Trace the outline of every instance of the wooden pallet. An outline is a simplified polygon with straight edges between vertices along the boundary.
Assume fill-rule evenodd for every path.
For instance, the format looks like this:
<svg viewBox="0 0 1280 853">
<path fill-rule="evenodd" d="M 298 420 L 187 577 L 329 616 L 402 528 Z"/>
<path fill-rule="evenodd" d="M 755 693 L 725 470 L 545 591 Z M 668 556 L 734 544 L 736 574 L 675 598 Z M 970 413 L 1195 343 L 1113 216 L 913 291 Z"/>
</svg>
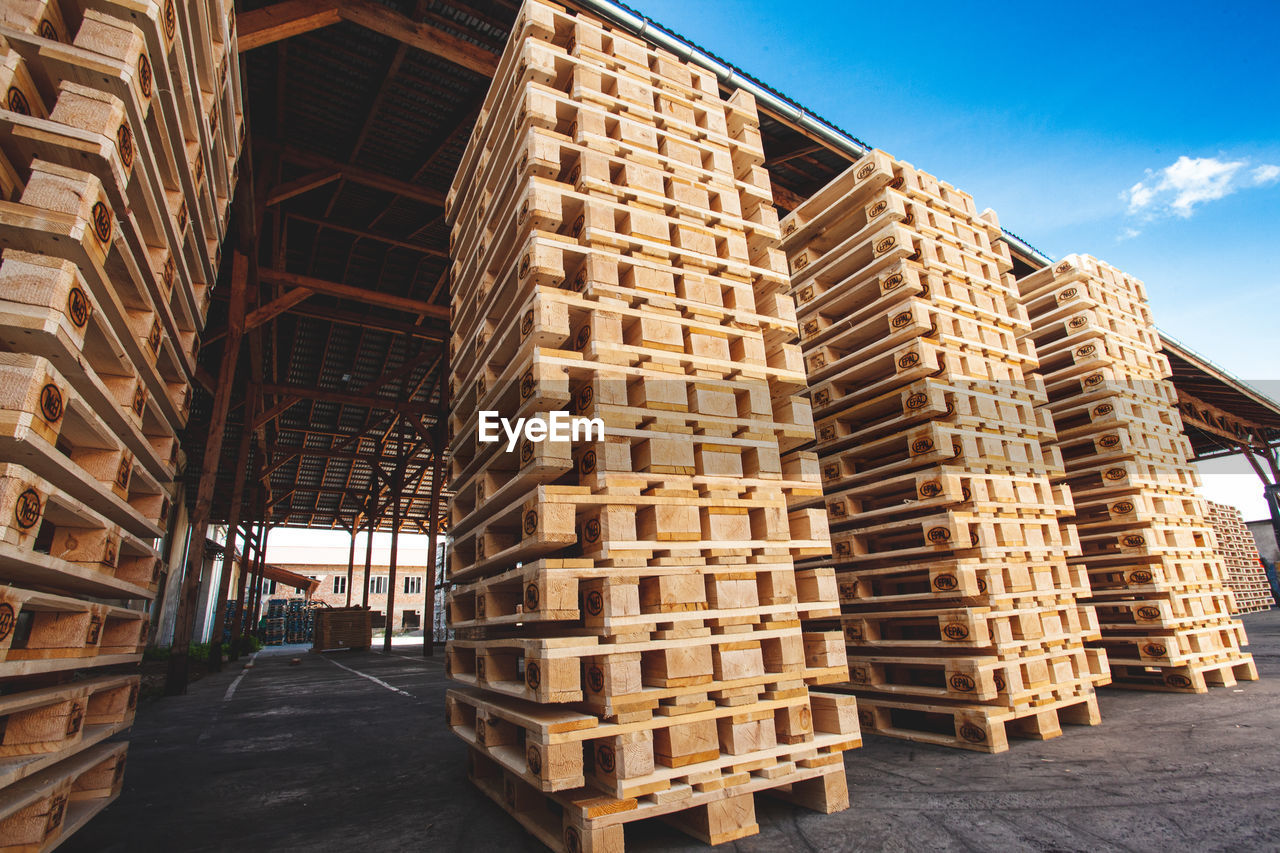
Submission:
<svg viewBox="0 0 1280 853">
<path fill-rule="evenodd" d="M 157 481 L 100 419 L 89 403 L 76 395 L 69 382 L 41 356 L 0 352 L 0 445 L 7 459 L 17 462 L 137 536 L 152 539 L 161 537 L 167 524 L 170 505 L 170 485 Z"/>
<path fill-rule="evenodd" d="M 1081 688 L 1077 695 L 1068 695 L 1046 704 L 1009 710 L 1000 710 L 980 705 L 944 702 L 929 703 L 876 698 L 859 694 L 859 722 L 863 731 L 915 741 L 992 753 L 1004 752 L 1008 749 L 1010 736 L 1041 740 L 1061 736 L 1063 724 L 1097 726 L 1101 720 L 1096 697 L 1090 686 Z"/>
<path fill-rule="evenodd" d="M 857 746 L 859 736 L 853 697 L 814 693 L 771 698 L 739 706 L 689 707 L 682 713 L 625 723 L 603 722 L 593 715 L 467 690 L 449 690 L 447 712 L 450 726 L 464 741 L 541 791 L 567 791 L 589 786 L 614 797 L 630 798 L 681 790 L 708 791 L 720 789 L 749 762 L 758 771 L 777 772 L 811 755 L 830 756 Z"/>
<path fill-rule="evenodd" d="M 8 626 L 4 637 L 0 637 L 0 679 L 85 667 L 139 662 L 149 626 L 145 615 L 139 611 L 7 586 L 2 586 L 0 592 L 0 626 Z"/>
<path fill-rule="evenodd" d="M 3 576 L 7 581 L 96 593 L 151 598 L 159 571 L 159 556 L 150 538 L 142 538 L 124 529 L 24 467 L 3 462 L 0 466 L 0 565 L 4 565 Z"/>
<path fill-rule="evenodd" d="M 64 376 L 143 466 L 159 481 L 172 481 L 183 459 L 174 428 L 162 418 L 149 413 L 147 391 L 114 329 L 107 323 L 86 283 L 71 262 L 7 249 L 0 264 L 0 339 L 10 350 L 44 357 Z"/>
<path fill-rule="evenodd" d="M 582 620 L 582 624 L 607 636 L 651 631 L 683 622 L 707 623 L 715 627 L 831 614 L 835 591 L 835 572 L 828 567 L 796 571 L 789 559 L 773 563 L 715 564 L 698 565 L 694 558 L 681 558 L 664 564 L 629 569 L 597 564 L 589 559 L 542 559 L 472 583 L 455 586 L 448 594 L 449 622 L 454 629 Z"/>
<path fill-rule="evenodd" d="M 140 677 L 135 676 L 99 676 L 58 686 L 8 694 L 0 699 L 0 718 L 3 722 L 3 736 L 0 740 L 0 789 L 13 784 L 100 742 L 131 725 L 136 711 Z"/>
</svg>

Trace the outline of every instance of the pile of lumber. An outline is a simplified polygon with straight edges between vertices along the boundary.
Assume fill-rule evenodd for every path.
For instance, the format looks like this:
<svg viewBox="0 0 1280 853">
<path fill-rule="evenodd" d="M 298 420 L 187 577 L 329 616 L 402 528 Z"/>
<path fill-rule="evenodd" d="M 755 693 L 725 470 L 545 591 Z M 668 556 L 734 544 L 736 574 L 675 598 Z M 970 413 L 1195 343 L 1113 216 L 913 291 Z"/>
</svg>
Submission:
<svg viewBox="0 0 1280 853">
<path fill-rule="evenodd" d="M 1082 554 L 1071 559 L 1072 566 L 1087 572 L 1115 685 L 1201 693 L 1211 684 L 1234 685 L 1237 678 L 1255 680 L 1258 673 L 1250 655 L 1240 651 L 1246 640 L 1241 622 L 1231 619 L 1232 598 L 1199 486 L 1170 374 L 1140 281 L 1088 255 L 1072 255 L 1017 281 L 1032 328 L 1023 340 L 1034 342 L 1058 435 L 1051 445 L 1062 456 L 1066 470 L 1057 480 L 1071 487 Z"/>
<path fill-rule="evenodd" d="M 1022 340 L 1029 327 L 1018 300 L 1010 257 L 993 212 L 978 213 L 970 196 L 883 152 L 874 150 L 798 207 L 782 223 L 817 433 L 816 444 L 835 557 L 803 564 L 835 565 L 851 679 L 864 731 L 991 752 L 1007 750 L 1009 734 L 1045 738 L 1060 734 L 1060 722 L 1097 724 L 1095 685 L 1108 681 L 1105 655 L 1084 645 L 1099 634 L 1094 612 L 1077 601 L 1090 590 L 1085 572 L 1067 564 L 1075 545 L 1073 529 L 1059 524 L 1059 514 L 1071 511 L 1070 492 L 1049 480 L 1062 471 L 1044 401 L 1034 349 Z"/>
<path fill-rule="evenodd" d="M 141 606 L 154 596 L 161 566 L 156 544 L 165 536 L 182 456 L 176 438 L 186 423 L 196 351 L 218 262 L 242 131 L 231 3 L 153 0 L 5 0 L 0 9 L 0 438 L 0 847 L 36 851 L 57 846 L 119 792 L 127 745 L 100 742 L 131 724 L 138 692 L 138 676 L 102 676 L 86 669 L 139 661 L 150 623 Z"/>
<path fill-rule="evenodd" d="M 1240 511 L 1233 506 L 1207 501 L 1208 517 L 1214 529 L 1219 557 L 1223 562 L 1227 573 L 1226 582 L 1233 595 L 1235 613 L 1246 613 L 1268 610 L 1276 604 L 1253 535 L 1246 525 Z"/>
<path fill-rule="evenodd" d="M 834 575 L 826 567 L 795 571 L 794 558 L 829 553 L 823 513 L 790 505 L 818 491 L 815 457 L 790 452 L 813 435 L 787 282 L 753 100 L 742 92 L 725 101 L 713 75 L 588 17 L 533 1 L 523 7 L 447 199 L 452 248 L 451 435 L 452 444 L 449 674 L 467 688 L 449 691 L 449 725 L 469 745 L 472 781 L 538 837 L 558 851 L 621 850 L 626 823 L 660 816 L 712 844 L 756 833 L 753 793 L 769 790 L 826 813 L 848 806 L 842 752 L 861 744 L 853 697 L 810 692 L 808 684 L 846 680 L 839 635 L 804 633 L 801 620 L 835 611 Z M 563 411 L 603 422 L 603 434 L 582 432 L 572 441 L 480 441 L 479 411 L 547 422 Z"/>
</svg>

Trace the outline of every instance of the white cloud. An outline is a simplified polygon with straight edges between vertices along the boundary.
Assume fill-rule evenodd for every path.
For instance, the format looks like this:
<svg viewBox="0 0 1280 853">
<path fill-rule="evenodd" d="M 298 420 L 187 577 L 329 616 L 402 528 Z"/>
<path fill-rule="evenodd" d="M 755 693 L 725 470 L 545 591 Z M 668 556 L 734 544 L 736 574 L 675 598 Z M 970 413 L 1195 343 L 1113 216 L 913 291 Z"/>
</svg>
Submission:
<svg viewBox="0 0 1280 853">
<path fill-rule="evenodd" d="M 1248 171 L 1248 160 L 1223 160 L 1216 157 L 1193 158 L 1183 155 L 1172 164 L 1158 171 L 1147 170 L 1146 177 L 1121 194 L 1122 199 L 1127 200 L 1129 214 L 1146 221 L 1172 216 L 1187 218 L 1193 215 L 1197 205 L 1223 198 L 1249 186 L 1262 186 L 1280 180 L 1280 165 L 1262 164 Z M 1124 237 L 1136 236 L 1131 227 L 1124 232 Z"/>
<path fill-rule="evenodd" d="M 1254 169 L 1252 173 L 1253 184 L 1260 186 L 1274 182 L 1280 178 L 1280 166 L 1274 165 L 1263 165 Z"/>
<path fill-rule="evenodd" d="M 1141 234 L 1141 230 L 1131 227 L 1125 227 L 1118 238 L 1118 241 L 1122 241 L 1135 238 Z"/>
</svg>

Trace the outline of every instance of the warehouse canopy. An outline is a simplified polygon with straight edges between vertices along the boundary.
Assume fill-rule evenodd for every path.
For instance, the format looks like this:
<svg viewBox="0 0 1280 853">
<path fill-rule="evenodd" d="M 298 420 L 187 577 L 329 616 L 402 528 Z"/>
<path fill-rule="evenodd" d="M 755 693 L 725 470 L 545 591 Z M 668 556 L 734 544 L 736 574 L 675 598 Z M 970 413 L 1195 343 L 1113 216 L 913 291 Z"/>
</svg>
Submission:
<svg viewBox="0 0 1280 853">
<path fill-rule="evenodd" d="M 1170 361 L 1185 430 L 1199 459 L 1240 453 L 1245 448 L 1266 455 L 1267 449 L 1280 443 L 1280 405 L 1263 394 L 1167 335 L 1162 335 L 1163 351 Z"/>
<path fill-rule="evenodd" d="M 432 523 L 434 463 L 445 456 L 448 329 L 448 235 L 442 205 L 519 7 L 508 0 L 457 2 L 342 0 L 248 1 L 238 17 L 239 47 L 245 64 L 249 160 L 242 166 L 237 215 L 239 250 L 247 256 L 245 326 L 249 357 L 240 359 L 212 505 L 212 521 L 226 523 L 235 499 L 235 472 L 253 470 L 266 488 L 245 490 L 237 517 L 293 526 L 390 527 L 392 483 L 402 483 L 401 529 L 426 533 Z M 781 106 L 761 109 L 761 131 L 777 207 L 788 211 L 855 160 L 861 145 L 734 69 L 736 84 L 751 83 Z M 204 388 L 194 400 L 186 482 L 194 493 L 201 469 L 215 373 L 222 354 L 221 333 L 229 321 L 233 250 L 227 250 L 211 314 L 203 364 Z"/>
<path fill-rule="evenodd" d="M 214 299 L 189 434 L 187 483 L 193 494 L 200 476 L 215 377 L 230 316 L 235 252 L 246 255 L 244 325 L 248 357 L 240 359 L 212 503 L 211 520 L 225 523 L 232 514 L 283 526 L 391 527 L 390 494 L 401 493 L 400 529 L 430 531 L 447 474 L 448 234 L 443 203 L 520 5 L 512 0 L 279 0 L 246 0 L 238 16 L 239 46 L 245 68 L 248 139 L 232 235 Z M 846 168 L 866 146 L 768 87 L 649 21 L 604 0 L 577 0 L 566 5 L 601 14 L 718 72 L 726 90 L 746 85 L 758 94 L 763 144 L 777 208 L 787 212 Z M 1224 453 L 1233 441 L 1273 442 L 1278 422 L 1275 404 L 1175 344 L 1169 351 L 1180 393 L 1205 405 L 1185 410 L 1195 449 L 1202 456 Z M 1047 257 L 1009 233 L 1019 276 L 1048 263 Z M 249 488 L 235 489 L 241 471 L 252 471 Z"/>
</svg>

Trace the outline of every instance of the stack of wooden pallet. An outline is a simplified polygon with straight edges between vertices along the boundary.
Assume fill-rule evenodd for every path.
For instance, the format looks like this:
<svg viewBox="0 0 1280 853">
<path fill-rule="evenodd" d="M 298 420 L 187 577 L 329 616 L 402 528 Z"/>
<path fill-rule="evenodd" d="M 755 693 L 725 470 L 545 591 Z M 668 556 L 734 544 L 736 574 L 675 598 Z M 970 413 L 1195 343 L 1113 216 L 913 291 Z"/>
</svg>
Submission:
<svg viewBox="0 0 1280 853">
<path fill-rule="evenodd" d="M 793 211 L 782 223 L 817 429 L 817 441 L 853 688 L 858 693 L 862 730 L 986 751 L 1006 750 L 1008 734 L 1049 737 L 1060 734 L 1059 721 L 1093 724 L 1099 720 L 1094 685 L 1108 680 L 1105 656 L 1084 646 L 1099 634 L 1093 611 L 1076 600 L 1089 591 L 1087 577 L 1065 561 L 1076 545 L 1071 526 L 1059 527 L 1058 514 L 1070 510 L 1070 492 L 1049 482 L 1062 468 L 1057 454 L 1041 447 L 1055 436 L 1051 419 L 1037 406 L 1045 400 L 1033 348 L 1019 339 L 1028 330 L 1010 271 L 1012 265 L 993 213 L 978 214 L 970 196 L 880 151 L 873 151 Z"/>
<path fill-rule="evenodd" d="M 340 649 L 369 649 L 372 644 L 373 612 L 365 607 L 354 606 L 338 608 L 317 608 L 314 612 L 314 626 L 313 651 L 321 651 Z"/>
<path fill-rule="evenodd" d="M 807 685 L 847 678 L 839 637 L 803 634 L 800 619 L 834 610 L 834 578 L 827 568 L 795 572 L 793 558 L 829 551 L 822 513 L 789 509 L 788 500 L 817 491 L 815 458 L 786 452 L 813 435 L 798 349 L 787 343 L 796 333 L 771 199 L 753 101 L 741 94 L 723 101 L 714 76 L 589 18 L 529 1 L 517 22 L 448 198 L 453 258 L 451 583 L 448 664 L 452 678 L 471 687 L 449 693 L 449 724 L 470 746 L 473 781 L 547 844 L 559 850 L 620 850 L 624 824 L 659 815 L 713 844 L 757 832 L 752 793 L 772 789 L 825 812 L 848 806 L 841 752 L 860 744 L 852 697 L 811 693 Z M 538 424 L 512 445 L 481 441 L 484 410 Z M 536 440 L 567 411 L 604 427 L 563 440 Z"/>
<path fill-rule="evenodd" d="M 1071 564 L 1087 570 L 1115 685 L 1204 693 L 1208 684 L 1234 684 L 1237 678 L 1258 678 L 1251 656 L 1240 651 L 1246 641 L 1242 624 L 1230 618 L 1231 599 L 1204 501 L 1197 493 L 1198 480 L 1176 405 L 1176 396 L 1140 281 L 1090 256 L 1073 255 L 1017 281 L 1032 327 L 1025 340 L 1034 341 L 1058 433 L 1054 445 L 1066 463 L 1059 481 L 1069 485 L 1075 498 L 1075 522 L 1083 551 Z"/>
<path fill-rule="evenodd" d="M 1275 603 L 1265 569 L 1261 561 L 1254 537 L 1246 525 L 1240 511 L 1233 506 L 1207 501 L 1209 520 L 1214 528 L 1219 558 L 1223 561 L 1227 574 L 1226 582 L 1233 594 L 1235 613 L 1257 612 L 1270 609 Z"/>
<path fill-rule="evenodd" d="M 0 9 L 0 386 L 0 694 L 0 846 L 35 850 L 52 848 L 112 799 L 119 789 L 126 745 L 99 743 L 132 722 L 138 676 L 76 678 L 76 670 L 139 661 L 149 621 L 138 605 L 153 597 L 161 566 L 156 546 L 165 534 L 181 457 L 176 435 L 186 422 L 196 351 L 224 232 L 242 131 L 231 4 L 138 0 L 6 0 Z"/>
</svg>

